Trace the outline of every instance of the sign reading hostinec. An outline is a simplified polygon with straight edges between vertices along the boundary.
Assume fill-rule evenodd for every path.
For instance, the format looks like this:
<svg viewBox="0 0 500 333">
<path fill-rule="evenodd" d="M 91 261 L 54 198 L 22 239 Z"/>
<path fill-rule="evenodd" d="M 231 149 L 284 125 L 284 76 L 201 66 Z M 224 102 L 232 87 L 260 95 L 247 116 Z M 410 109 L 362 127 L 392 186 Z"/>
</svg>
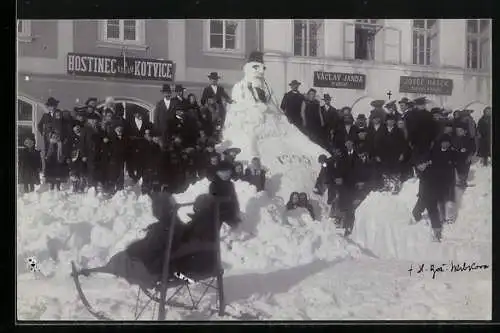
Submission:
<svg viewBox="0 0 500 333">
<path fill-rule="evenodd" d="M 101 56 L 82 54 L 69 53 L 67 56 L 67 73 L 75 75 L 109 77 L 134 79 L 149 80 L 174 81 L 174 65 L 172 61 L 164 60 L 111 56 Z"/>
<path fill-rule="evenodd" d="M 428 77 L 422 77 L 400 76 L 400 85 L 399 92 L 406 93 L 416 93 L 423 94 L 440 95 L 444 95 L 451 96 L 453 88 L 453 80 L 449 79 L 434 78 Z"/>
<path fill-rule="evenodd" d="M 362 74 L 352 73 L 339 73 L 331 72 L 315 71 L 314 74 L 313 85 L 316 87 L 327 88 L 350 89 L 364 90 L 366 83 L 366 75 Z"/>
</svg>

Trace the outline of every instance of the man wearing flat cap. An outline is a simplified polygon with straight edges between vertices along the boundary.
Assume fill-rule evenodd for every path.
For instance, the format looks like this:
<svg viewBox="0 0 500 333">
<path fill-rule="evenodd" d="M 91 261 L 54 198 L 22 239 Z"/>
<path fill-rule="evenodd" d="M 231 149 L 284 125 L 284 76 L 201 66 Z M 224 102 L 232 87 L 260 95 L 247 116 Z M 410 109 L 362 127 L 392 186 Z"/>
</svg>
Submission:
<svg viewBox="0 0 500 333">
<path fill-rule="evenodd" d="M 301 115 L 300 116 L 302 103 L 304 100 L 304 96 L 298 90 L 301 84 L 298 80 L 293 80 L 289 83 L 290 91 L 286 93 L 283 97 L 280 107 L 287 117 L 290 122 L 296 126 L 300 127 L 302 122 Z"/>
</svg>

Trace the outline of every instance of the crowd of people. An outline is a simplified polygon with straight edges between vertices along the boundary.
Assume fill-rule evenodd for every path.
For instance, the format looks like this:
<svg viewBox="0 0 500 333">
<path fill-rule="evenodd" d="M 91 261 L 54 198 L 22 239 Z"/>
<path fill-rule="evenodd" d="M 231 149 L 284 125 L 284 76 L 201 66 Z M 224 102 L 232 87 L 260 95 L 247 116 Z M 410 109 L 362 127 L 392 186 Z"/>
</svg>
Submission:
<svg viewBox="0 0 500 333">
<path fill-rule="evenodd" d="M 91 187 L 105 193 L 112 194 L 124 188 L 124 172 L 135 184 L 142 178 L 142 193 L 162 192 L 177 193 L 185 191 L 189 185 L 205 177 L 212 181 L 211 191 L 229 194 L 235 198 L 233 214 L 235 221 L 239 220 L 239 211 L 234 187 L 227 185 L 227 180 L 244 180 L 256 186 L 259 192 L 265 189 L 266 171 L 256 157 L 246 165 L 235 159 L 241 149 L 233 147 L 222 152 L 216 152 L 216 145 L 221 142 L 227 104 L 233 102 L 222 86 L 218 85 L 218 73 L 209 73 L 210 85 L 203 90 L 200 105 L 195 96 L 179 84 L 173 89 L 166 83 L 161 90 L 164 96 L 156 105 L 153 123 L 148 113 L 139 109 L 125 112 L 120 104 L 114 102 L 113 98 L 106 98 L 103 106 L 98 107 L 96 98 L 89 98 L 83 107 L 75 107 L 73 112 L 58 109 L 59 101 L 52 97 L 46 101 L 47 110 L 36 128 L 44 139 L 43 151 L 36 150 L 34 133 L 23 139 L 24 147 L 19 152 L 19 181 L 24 187 L 24 192 L 31 192 L 40 181 L 41 173 L 51 190 L 61 190 L 61 184 L 71 180 L 73 192 L 82 192 Z M 313 191 L 321 196 L 328 191 L 328 203 L 332 205 L 331 216 L 335 217 L 347 236 L 352 231 L 355 209 L 371 190 L 398 193 L 403 182 L 416 174 L 421 178 L 419 199 L 412 214 L 416 220 L 420 220 L 423 210 L 427 209 L 438 240 L 442 223 L 453 221 L 443 207 L 454 201 L 455 173 L 458 177 L 457 186 L 466 187 L 470 164 L 476 152 L 484 165 L 488 164 L 491 153 L 491 108 L 487 107 L 477 125 L 471 116 L 471 110 L 457 110 L 453 113 L 437 108 L 426 110 L 427 99 L 423 97 L 412 100 L 403 97 L 399 102 L 376 100 L 371 103 L 373 109 L 366 115 L 361 113 L 354 119 L 351 108 L 346 106 L 338 109 L 332 106 L 332 97 L 324 93 L 322 106 L 316 95 L 316 91 L 310 88 L 306 95 L 299 92 L 300 82 L 293 80 L 290 84 L 291 90 L 284 95 L 281 108 L 289 121 L 313 141 L 327 150 L 331 156 L 318 156 L 321 169 Z M 293 192 L 287 205 L 289 210 L 304 206 L 315 219 L 307 194 Z"/>
<path fill-rule="evenodd" d="M 351 108 L 347 106 L 337 109 L 331 105 L 332 98 L 327 94 L 323 95 L 324 106 L 316 97 L 316 89 L 310 89 L 305 95 L 299 92 L 300 82 L 293 80 L 290 84 L 291 90 L 283 96 L 281 107 L 288 119 L 313 141 L 322 146 L 331 154 L 329 158 L 325 155 L 319 156 L 318 161 L 322 167 L 313 192 L 322 195 L 328 190 L 328 203 L 332 204 L 331 216 L 338 218 L 337 223 L 345 229 L 345 234 L 349 236 L 353 227 L 355 209 L 370 191 L 390 191 L 396 195 L 400 190 L 402 183 L 416 174 L 420 179 L 419 197 L 412 215 L 416 221 L 421 220 L 422 212 L 427 208 L 436 240 L 440 240 L 442 223 L 454 221 L 450 208 L 455 200 L 455 185 L 465 188 L 473 156 L 478 155 L 483 165 L 487 165 L 491 156 L 491 107 L 486 107 L 477 125 L 471 116 L 472 110 L 455 110 L 450 118 L 451 112 L 440 108 L 426 109 L 428 101 L 424 96 L 413 100 L 402 98 L 399 102 L 376 100 L 371 103 L 373 109 L 366 115 L 361 113 L 354 119 Z M 295 208 L 300 200 L 296 193 L 292 193 L 288 207 Z"/>
</svg>

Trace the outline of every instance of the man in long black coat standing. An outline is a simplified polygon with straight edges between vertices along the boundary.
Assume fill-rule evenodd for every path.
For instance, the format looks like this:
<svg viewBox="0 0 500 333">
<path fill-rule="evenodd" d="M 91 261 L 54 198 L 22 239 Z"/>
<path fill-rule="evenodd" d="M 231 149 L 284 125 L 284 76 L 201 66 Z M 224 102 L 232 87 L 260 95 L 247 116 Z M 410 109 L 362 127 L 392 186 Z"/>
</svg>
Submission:
<svg viewBox="0 0 500 333">
<path fill-rule="evenodd" d="M 137 110 L 134 115 L 134 120 L 126 124 L 125 132 L 129 143 L 126 164 L 128 173 L 131 179 L 136 183 L 143 175 L 144 165 L 147 158 L 144 154 L 145 139 L 144 137 L 146 130 L 150 130 L 152 128 L 152 124 L 147 119 L 143 119 L 142 114 Z"/>
<path fill-rule="evenodd" d="M 208 77 L 210 81 L 210 85 L 204 88 L 202 93 L 201 102 L 202 107 L 206 105 L 209 98 L 215 98 L 215 103 L 219 105 L 220 109 L 222 112 L 221 119 L 222 117 L 222 125 L 224 124 L 226 116 L 226 108 L 224 102 L 228 103 L 232 103 L 232 100 L 223 87 L 218 84 L 220 77 L 217 72 L 211 72 Z"/>
<path fill-rule="evenodd" d="M 172 129 L 168 127 L 172 122 L 172 120 L 175 116 L 175 107 L 176 101 L 172 102 L 172 93 L 171 88 L 169 84 L 163 84 L 161 91 L 165 96 L 161 100 L 157 102 L 154 113 L 154 119 L 155 127 L 159 132 L 163 140 L 167 142 L 171 134 Z"/>
<path fill-rule="evenodd" d="M 488 165 L 488 158 L 491 157 L 491 107 L 486 107 L 483 111 L 483 116 L 479 119 L 477 129 L 478 138 L 479 140 L 478 155 L 481 159 L 481 161 L 484 166 Z"/>
<path fill-rule="evenodd" d="M 281 108 L 291 123 L 300 128 L 302 123 L 301 114 L 301 105 L 304 100 L 304 96 L 298 90 L 301 83 L 296 80 L 292 80 L 289 84 L 291 90 L 285 94 L 282 100 L 280 108 Z"/>
<path fill-rule="evenodd" d="M 403 114 L 403 119 L 404 119 L 408 134 L 408 140 L 412 149 L 415 154 L 421 154 L 429 151 L 435 138 L 437 137 L 439 130 L 438 124 L 434 119 L 431 113 L 425 108 L 428 101 L 425 97 L 421 97 L 414 100 L 415 107 Z"/>
<path fill-rule="evenodd" d="M 49 143 L 50 125 L 52 122 L 54 112 L 59 104 L 59 101 L 52 97 L 49 97 L 45 105 L 47 108 L 47 112 L 42 115 L 42 117 L 37 125 L 37 129 L 43 138 L 44 146 L 43 153 L 45 154 Z"/>
</svg>

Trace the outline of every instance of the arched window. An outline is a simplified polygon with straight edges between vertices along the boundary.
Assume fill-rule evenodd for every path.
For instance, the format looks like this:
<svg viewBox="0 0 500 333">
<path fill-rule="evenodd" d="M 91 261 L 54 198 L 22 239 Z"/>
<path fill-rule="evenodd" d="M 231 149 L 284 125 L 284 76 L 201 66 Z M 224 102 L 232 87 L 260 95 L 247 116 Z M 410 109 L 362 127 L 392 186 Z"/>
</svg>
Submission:
<svg viewBox="0 0 500 333">
<path fill-rule="evenodd" d="M 124 115 L 124 119 L 128 120 L 132 119 L 135 112 L 138 111 L 142 114 L 144 119 L 147 119 L 152 122 L 154 118 L 153 112 L 154 106 L 151 105 L 145 102 L 125 97 L 114 97 L 116 110 L 118 113 L 122 113 Z M 97 109 L 101 112 L 104 106 L 104 101 L 98 102 Z"/>
<path fill-rule="evenodd" d="M 36 109 L 36 103 L 25 98 L 18 96 L 17 101 L 17 116 L 16 121 L 17 125 L 18 147 L 23 147 L 23 139 L 26 135 L 30 134 L 35 133 L 34 128 L 34 117 Z"/>
</svg>

